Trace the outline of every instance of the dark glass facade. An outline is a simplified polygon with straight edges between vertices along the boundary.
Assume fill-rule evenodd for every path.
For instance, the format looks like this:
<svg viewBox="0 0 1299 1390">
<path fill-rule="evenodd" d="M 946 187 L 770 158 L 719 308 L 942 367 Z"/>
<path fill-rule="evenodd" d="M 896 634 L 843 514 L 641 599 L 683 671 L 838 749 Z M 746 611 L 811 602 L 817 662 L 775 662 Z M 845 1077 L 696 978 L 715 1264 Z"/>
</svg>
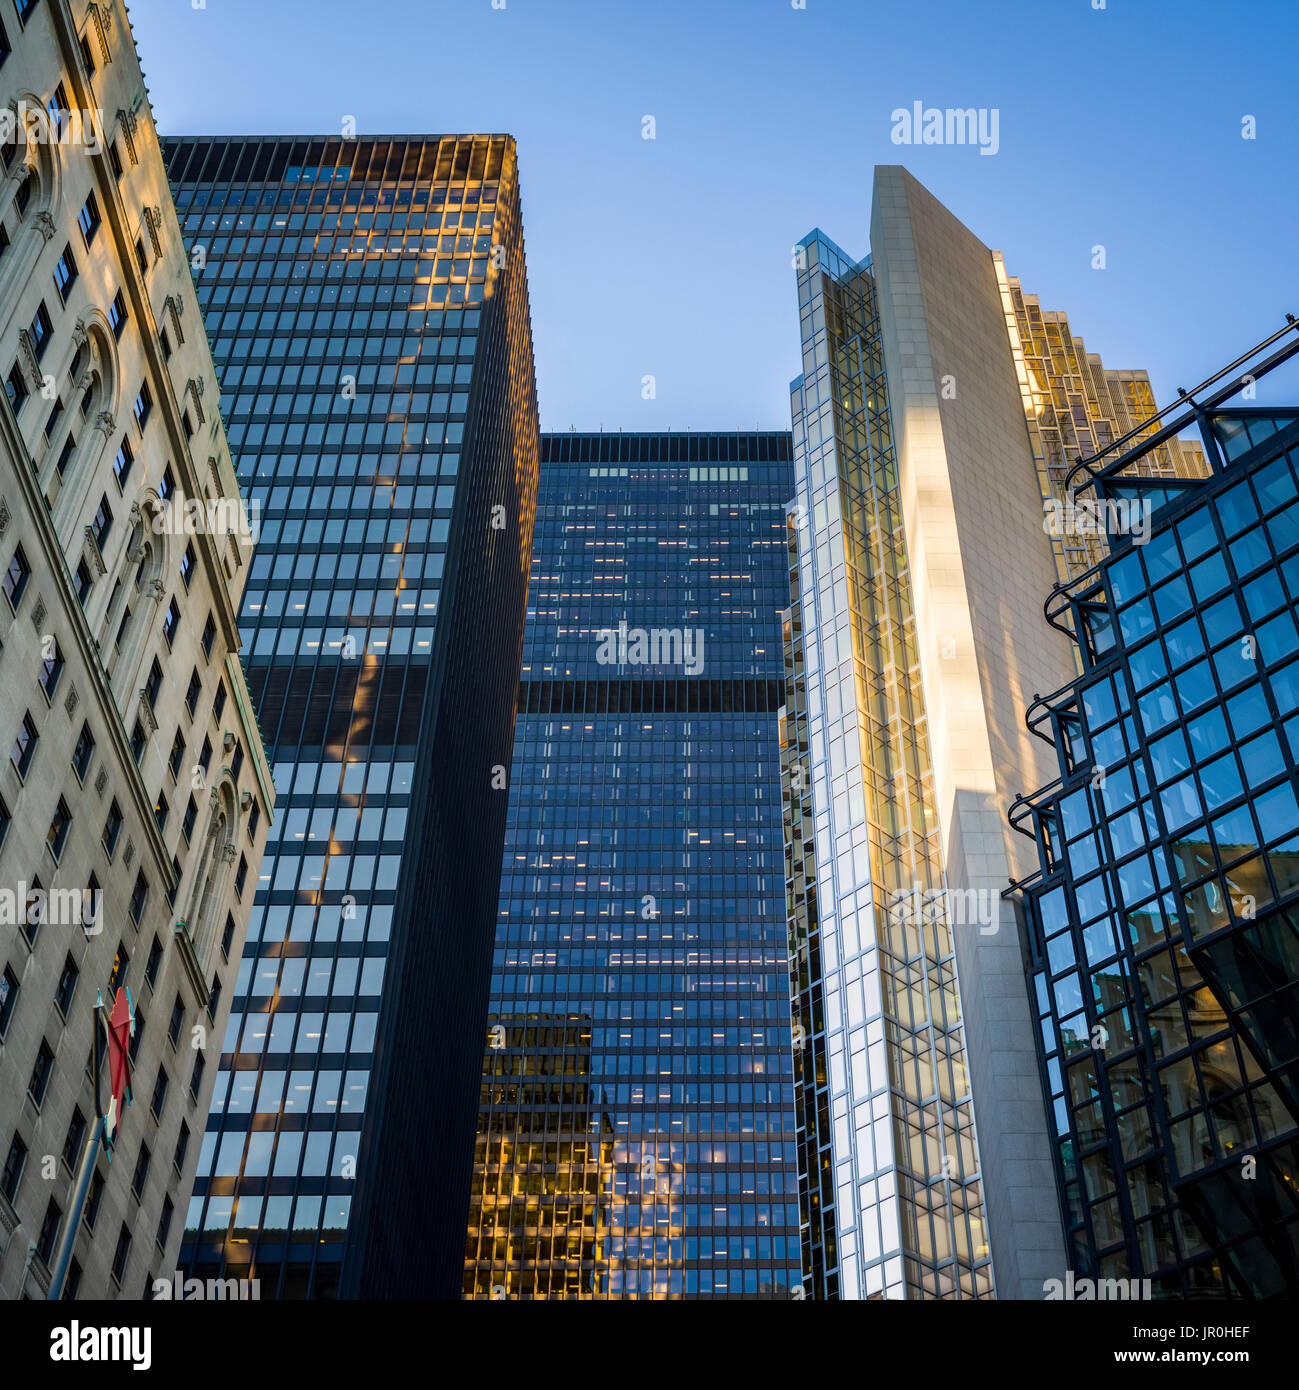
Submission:
<svg viewBox="0 0 1299 1390">
<path fill-rule="evenodd" d="M 1071 1267 L 1089 1278 L 1150 1280 L 1149 1296 L 1262 1298 L 1299 1291 L 1299 1033 L 1294 1022 L 1299 1001 L 1299 633 L 1299 412 L 1224 408 L 1197 412 L 1212 474 L 1205 482 L 1135 484 L 1123 459 L 1100 474 L 1097 490 L 1106 501 L 1144 496 L 1155 505 L 1147 543 L 1113 542 L 1107 560 L 1051 597 L 1047 614 L 1076 638 L 1084 672 L 1079 682 L 1031 706 L 1028 725 L 1058 749 L 1060 781 L 1014 807 L 1011 823 L 1036 838 L 1042 872 L 1024 887 L 1031 990 L 1040 1022 L 1041 1053 Z"/>
<path fill-rule="evenodd" d="M 196 1274 L 259 1278 L 262 1297 L 453 1296 L 459 1289 L 519 658 L 536 493 L 538 431 L 516 157 L 508 136 L 352 139 L 179 139 L 164 148 L 222 386 L 222 407 L 241 481 L 262 526 L 240 617 L 251 689 L 274 768 L 278 799 L 186 1225 L 183 1261 Z"/>
<path fill-rule="evenodd" d="M 784 509 L 792 493 L 792 444 L 787 434 L 545 435 L 479 1119 L 479 1131 L 463 1288 L 470 1299 L 784 1297 L 801 1281 L 781 821 L 779 713 L 783 698 L 782 611 L 788 604 Z"/>
</svg>

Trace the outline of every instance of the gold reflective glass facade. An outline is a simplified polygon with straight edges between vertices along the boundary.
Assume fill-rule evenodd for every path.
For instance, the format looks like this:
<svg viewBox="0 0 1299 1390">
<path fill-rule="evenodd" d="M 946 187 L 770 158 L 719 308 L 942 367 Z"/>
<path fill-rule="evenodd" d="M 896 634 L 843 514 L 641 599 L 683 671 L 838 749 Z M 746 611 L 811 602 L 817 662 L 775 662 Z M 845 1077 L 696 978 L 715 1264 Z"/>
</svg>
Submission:
<svg viewBox="0 0 1299 1390">
<path fill-rule="evenodd" d="M 1082 339 L 1073 334 L 1065 313 L 1042 309 L 1037 296 L 1024 293 L 1019 278 L 1007 275 L 1001 253 L 992 252 L 1032 450 L 1044 502 L 1066 498 L 1065 479 L 1078 460 L 1100 453 L 1131 431 L 1138 430 L 1133 443 L 1155 432 L 1156 424 L 1137 429 L 1157 413 L 1158 408 L 1145 370 L 1104 368 L 1099 355 L 1087 351 Z M 1062 527 L 1049 531 L 1060 581 L 1076 578 L 1100 562 L 1106 552 L 1103 537 L 1086 534 L 1080 527 Z M 1200 445 L 1175 437 L 1151 449 L 1141 462 L 1142 477 L 1198 478 L 1206 476 L 1209 468 Z"/>
</svg>

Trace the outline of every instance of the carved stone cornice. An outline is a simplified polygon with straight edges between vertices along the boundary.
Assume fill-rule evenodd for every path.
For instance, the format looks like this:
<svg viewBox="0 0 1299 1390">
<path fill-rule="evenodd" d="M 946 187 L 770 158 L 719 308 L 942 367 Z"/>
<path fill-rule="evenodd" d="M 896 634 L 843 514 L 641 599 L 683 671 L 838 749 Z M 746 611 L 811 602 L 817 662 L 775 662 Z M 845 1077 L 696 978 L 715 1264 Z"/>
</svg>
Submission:
<svg viewBox="0 0 1299 1390">
<path fill-rule="evenodd" d="M 147 691 L 142 687 L 138 693 L 139 717 L 147 732 L 151 734 L 157 731 L 158 725 L 156 716 L 148 698 Z"/>
<path fill-rule="evenodd" d="M 161 208 L 147 206 L 143 209 L 144 219 L 156 259 L 160 258 L 162 254 L 160 235 L 162 220 Z"/>
<path fill-rule="evenodd" d="M 184 308 L 184 300 L 179 296 L 173 295 L 168 297 L 164 304 L 164 313 L 170 315 L 173 329 L 178 345 L 185 341 L 185 336 L 181 321 Z"/>
<path fill-rule="evenodd" d="M 43 381 L 43 376 L 31 337 L 28 329 L 24 328 L 19 331 L 20 361 L 31 386 L 34 391 L 40 391 Z"/>
<path fill-rule="evenodd" d="M 93 1 L 88 7 L 88 14 L 91 18 L 98 38 L 103 63 L 111 63 L 111 54 L 108 42 L 108 35 L 112 25 L 112 13 L 111 4 L 106 3 L 101 5 Z"/>
<path fill-rule="evenodd" d="M 136 116 L 133 110 L 119 108 L 116 114 L 117 121 L 122 128 L 124 140 L 133 165 L 139 163 L 135 145 Z"/>
<path fill-rule="evenodd" d="M 84 528 L 84 533 L 86 544 L 86 552 L 90 559 L 93 567 L 97 573 L 96 577 L 103 576 L 106 572 L 106 563 L 93 527 L 88 524 Z"/>
</svg>

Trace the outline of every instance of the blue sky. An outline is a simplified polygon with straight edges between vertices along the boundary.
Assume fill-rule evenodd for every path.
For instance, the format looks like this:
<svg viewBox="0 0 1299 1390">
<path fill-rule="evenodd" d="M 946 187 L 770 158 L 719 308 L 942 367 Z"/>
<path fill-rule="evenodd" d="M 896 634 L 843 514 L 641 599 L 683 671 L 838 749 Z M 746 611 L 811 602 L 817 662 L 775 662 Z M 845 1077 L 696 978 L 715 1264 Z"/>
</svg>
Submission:
<svg viewBox="0 0 1299 1390">
<path fill-rule="evenodd" d="M 1284 0 L 1100 0 L 810 0 L 799 10 L 788 0 L 503 0 L 262 0 L 134 0 L 130 16 L 162 133 L 336 133 L 351 114 L 360 133 L 509 131 L 519 143 L 539 391 L 544 429 L 788 428 L 788 382 L 799 370 L 791 246 L 815 225 L 855 256 L 867 251 L 872 166 L 902 162 L 991 247 L 1047 308 L 1059 308 L 1109 366 L 1147 367 L 1162 404 L 1177 385 L 1192 386 L 1299 311 L 1296 265 L 1299 147 L 1293 80 L 1299 4 Z M 893 146 L 891 112 L 919 100 L 929 106 L 998 108 L 1001 149 L 991 158 L 970 147 Z M 1107 269 L 1091 269 L 1093 245 L 1106 246 Z M 1257 119 L 1257 139 L 1241 139 L 1244 116 Z M 1289 395 L 1281 375 L 1261 400 Z M 642 399 L 644 376 L 656 377 L 656 399 Z M 656 139 L 641 138 L 645 115 L 656 119 Z"/>
</svg>

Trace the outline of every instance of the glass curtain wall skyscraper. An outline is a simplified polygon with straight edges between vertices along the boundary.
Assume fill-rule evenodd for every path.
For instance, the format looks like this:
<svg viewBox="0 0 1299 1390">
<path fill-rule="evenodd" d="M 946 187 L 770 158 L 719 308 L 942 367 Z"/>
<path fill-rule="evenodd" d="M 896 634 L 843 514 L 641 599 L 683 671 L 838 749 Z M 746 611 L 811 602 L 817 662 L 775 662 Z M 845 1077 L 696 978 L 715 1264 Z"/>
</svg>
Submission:
<svg viewBox="0 0 1299 1390">
<path fill-rule="evenodd" d="M 1299 1046 L 1294 1022 L 1299 993 L 1299 633 L 1293 615 L 1299 592 L 1299 410 L 1240 406 L 1240 363 L 1197 406 L 1159 424 L 1167 433 L 1198 423 L 1213 472 L 1197 482 L 1157 486 L 1152 524 L 1143 544 L 1119 537 L 1101 565 L 1052 591 L 1047 616 L 1077 641 L 1083 675 L 1028 708 L 1028 724 L 1056 751 L 1058 777 L 1014 805 L 1011 822 L 1036 844 L 1038 868 L 1024 883 L 1034 1005 L 1072 1268 L 1085 1278 L 1145 1281 L 1156 1298 L 1293 1296 L 1299 1285 Z M 1073 473 L 1079 490 L 1111 500 L 1152 492 L 1138 477 L 1149 443 L 1127 441 Z M 1248 367 L 1248 382 L 1299 351 L 1291 328 L 1274 356 Z"/>
<path fill-rule="evenodd" d="M 167 142 L 168 167 L 222 384 L 222 404 L 239 475 L 263 523 L 240 618 L 253 694 L 280 792 L 186 1225 L 185 1255 L 194 1273 L 260 1278 L 263 1297 L 455 1296 L 460 1277 L 519 657 L 535 503 L 538 433 L 516 152 L 505 135 L 355 139 L 180 139 Z"/>
<path fill-rule="evenodd" d="M 543 435 L 543 464 L 498 923 L 463 1292 L 469 1299 L 787 1297 L 800 1282 L 780 799 L 781 612 L 789 603 L 783 526 L 792 484 L 790 438 L 785 434 Z"/>
<path fill-rule="evenodd" d="M 814 231 L 795 256 L 804 373 L 791 385 L 796 491 L 788 522 L 792 582 L 784 740 L 795 1050 L 809 1295 L 821 1298 L 1042 1298 L 1047 1280 L 1063 1277 L 1065 1253 L 1017 920 L 1001 892 L 1029 863 L 1004 817 L 1016 794 L 1051 777 L 1044 745 L 1025 730 L 1021 713 L 1037 691 L 1056 689 L 1076 674 L 1076 655 L 1061 633 L 1041 627 L 1042 593 L 1089 562 L 1099 541 L 1091 518 L 1062 507 L 1069 455 L 1123 434 L 1149 387 L 1143 373 L 1107 371 L 1058 314 L 1043 312 L 984 243 L 901 167 L 875 170 L 869 258 L 857 260 Z M 1175 477 L 1205 470 L 1196 447 L 1164 442 L 1150 453 L 1149 470 Z"/>
</svg>

